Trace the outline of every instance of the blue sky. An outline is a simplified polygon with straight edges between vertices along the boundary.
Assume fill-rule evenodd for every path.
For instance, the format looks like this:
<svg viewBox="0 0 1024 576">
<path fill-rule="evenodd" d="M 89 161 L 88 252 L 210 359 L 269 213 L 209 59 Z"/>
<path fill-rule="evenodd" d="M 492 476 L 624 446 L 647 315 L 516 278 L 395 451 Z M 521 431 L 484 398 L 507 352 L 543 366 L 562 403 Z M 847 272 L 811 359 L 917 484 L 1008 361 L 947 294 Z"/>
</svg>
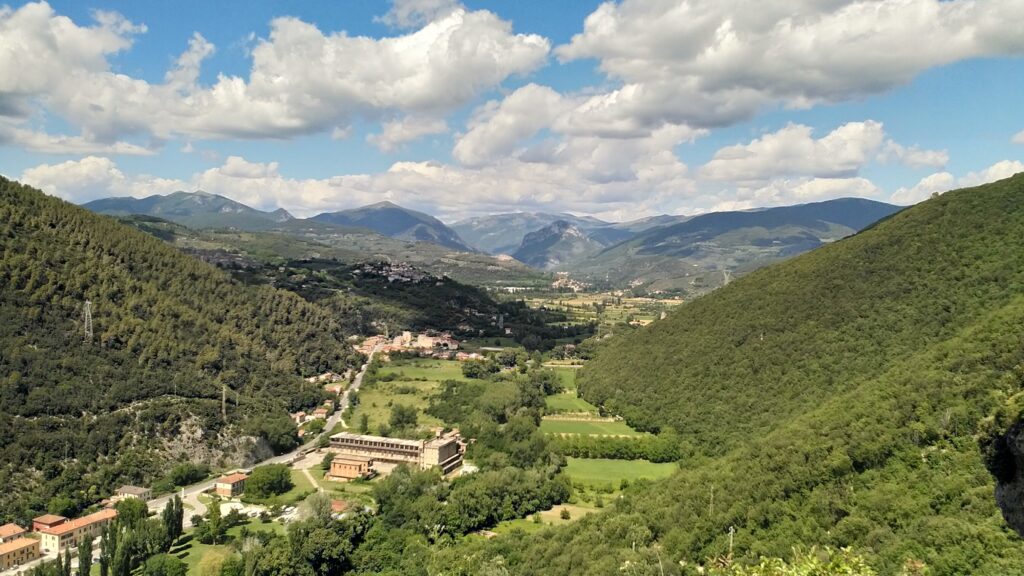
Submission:
<svg viewBox="0 0 1024 576">
<path fill-rule="evenodd" d="M 87 2 L 13 3 L 0 10 L 0 172 L 72 201 L 203 188 L 267 210 L 281 206 L 301 216 L 388 199 L 452 220 L 476 214 L 512 211 L 569 211 L 612 219 L 796 203 L 845 196 L 861 196 L 907 204 L 948 189 L 991 181 L 1024 169 L 1024 116 L 1018 102 L 1024 87 L 1024 41 L 1013 25 L 1024 17 L 1024 3 L 1012 0 L 893 0 L 808 3 L 795 13 L 788 2 L 623 0 L 617 3 L 584 2 L 411 0 L 388 2 Z"/>
</svg>

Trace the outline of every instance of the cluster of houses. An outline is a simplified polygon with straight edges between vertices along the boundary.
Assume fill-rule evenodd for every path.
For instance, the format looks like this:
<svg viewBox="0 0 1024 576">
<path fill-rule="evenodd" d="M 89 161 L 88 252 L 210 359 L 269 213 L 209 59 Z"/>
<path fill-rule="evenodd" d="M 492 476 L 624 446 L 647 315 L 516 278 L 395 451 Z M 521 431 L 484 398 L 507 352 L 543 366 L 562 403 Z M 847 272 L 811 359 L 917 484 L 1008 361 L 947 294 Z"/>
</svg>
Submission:
<svg viewBox="0 0 1024 576">
<path fill-rule="evenodd" d="M 290 416 L 297 426 L 316 420 L 326 420 L 334 409 L 334 403 L 330 400 L 325 400 L 323 404 L 310 412 L 300 411 L 295 413 L 291 413 Z M 303 435 L 300 430 L 300 437 Z"/>
<path fill-rule="evenodd" d="M 440 284 L 444 279 L 418 269 L 406 263 L 393 263 L 380 262 L 376 263 L 366 263 L 360 268 L 354 271 L 353 274 L 360 275 L 385 277 L 390 284 L 396 282 L 407 283 L 434 282 Z"/>
<path fill-rule="evenodd" d="M 392 338 L 382 335 L 371 336 L 354 347 L 358 352 L 368 355 L 376 349 L 384 354 L 396 352 L 418 352 L 420 356 L 463 361 L 482 358 L 481 354 L 458 351 L 460 342 L 452 337 L 449 333 L 434 334 L 403 331 L 402 333 Z"/>
<path fill-rule="evenodd" d="M 117 517 L 117 511 L 111 506 L 118 501 L 128 498 L 140 498 L 146 501 L 152 493 L 147 489 L 130 486 L 125 486 L 117 490 L 117 495 L 107 501 L 107 507 L 93 513 L 73 519 L 54 514 L 47 514 L 34 518 L 30 529 L 11 523 L 0 526 L 0 571 L 10 570 L 46 556 L 53 556 L 65 550 L 75 550 L 83 541 L 98 538 L 106 526 Z"/>
</svg>

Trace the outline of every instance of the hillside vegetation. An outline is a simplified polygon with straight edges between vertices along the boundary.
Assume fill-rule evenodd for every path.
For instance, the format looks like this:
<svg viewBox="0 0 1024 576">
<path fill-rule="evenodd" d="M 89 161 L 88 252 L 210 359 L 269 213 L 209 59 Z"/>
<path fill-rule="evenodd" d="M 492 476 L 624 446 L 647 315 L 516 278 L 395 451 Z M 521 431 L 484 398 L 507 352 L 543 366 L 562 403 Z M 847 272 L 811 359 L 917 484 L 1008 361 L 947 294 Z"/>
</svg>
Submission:
<svg viewBox="0 0 1024 576">
<path fill-rule="evenodd" d="M 680 574 L 680 561 L 692 563 L 727 553 L 730 527 L 734 527 L 736 559 L 788 555 L 794 545 L 853 546 L 883 575 L 926 565 L 929 574 L 1021 574 L 1024 543 L 1003 521 L 993 498 L 994 482 L 986 470 L 975 433 L 980 420 L 1005 404 L 1024 382 L 1024 174 L 986 186 L 951 192 L 899 213 L 850 238 L 755 273 L 671 313 L 668 318 L 630 336 L 609 338 L 580 374 L 579 387 L 585 399 L 625 415 L 630 424 L 646 429 L 674 427 L 692 451 L 677 474 L 663 483 L 633 488 L 607 513 L 586 517 L 571 527 L 520 540 L 506 539 L 457 551 L 468 573 L 497 559 L 516 574 L 618 574 L 626 565 L 636 574 Z M 440 555 L 440 562 L 458 562 L 456 555 Z"/>
<path fill-rule="evenodd" d="M 302 386 L 298 377 L 330 369 L 341 371 L 355 362 L 338 320 L 292 293 L 267 287 L 247 287 L 216 268 L 179 252 L 156 238 L 0 177 L 0 447 L 0 483 L 8 488 L 0 498 L 0 522 L 47 510 L 70 513 L 103 497 L 118 482 L 147 482 L 167 468 L 159 464 L 166 438 L 198 442 L 195 457 L 208 451 L 212 460 L 224 456 L 230 442 L 216 436 L 225 426 L 221 413 L 222 392 L 227 392 L 227 421 L 235 436 L 257 436 L 278 451 L 295 445 L 294 429 L 285 411 L 317 403 L 321 393 Z M 91 301 L 94 335 L 88 342 L 84 337 L 84 302 Z"/>
</svg>

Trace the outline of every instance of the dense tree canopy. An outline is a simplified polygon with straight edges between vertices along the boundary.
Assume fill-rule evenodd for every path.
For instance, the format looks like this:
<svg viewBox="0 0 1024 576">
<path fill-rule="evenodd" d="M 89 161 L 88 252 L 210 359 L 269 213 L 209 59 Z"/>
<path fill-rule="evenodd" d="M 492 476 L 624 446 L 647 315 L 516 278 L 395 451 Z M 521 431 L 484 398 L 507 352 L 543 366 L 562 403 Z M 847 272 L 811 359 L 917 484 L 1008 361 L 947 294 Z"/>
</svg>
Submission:
<svg viewBox="0 0 1024 576">
<path fill-rule="evenodd" d="M 225 424 L 267 439 L 279 449 L 294 445 L 294 426 L 282 432 L 266 422 L 287 420 L 286 410 L 299 405 L 316 406 L 322 395 L 302 386 L 299 377 L 327 370 L 343 371 L 357 361 L 336 318 L 288 291 L 247 286 L 214 267 L 183 254 L 156 238 L 0 177 L 0 447 L 0 481 L 10 488 L 0 496 L 0 520 L 25 519 L 45 510 L 51 499 L 70 504 L 61 510 L 70 513 L 107 495 L 119 482 L 147 483 L 164 466 L 158 465 L 163 439 L 180 434 L 183 425 L 201 429 L 211 444 Z M 85 302 L 90 302 L 94 337 L 85 339 Z"/>
</svg>

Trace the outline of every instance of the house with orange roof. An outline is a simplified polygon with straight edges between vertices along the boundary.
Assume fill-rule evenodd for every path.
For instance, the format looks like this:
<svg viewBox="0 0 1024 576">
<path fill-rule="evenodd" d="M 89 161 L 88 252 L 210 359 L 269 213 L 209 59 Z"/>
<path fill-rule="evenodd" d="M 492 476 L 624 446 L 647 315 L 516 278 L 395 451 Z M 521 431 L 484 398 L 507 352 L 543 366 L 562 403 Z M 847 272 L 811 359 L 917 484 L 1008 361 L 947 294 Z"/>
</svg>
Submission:
<svg viewBox="0 0 1024 576">
<path fill-rule="evenodd" d="M 64 522 L 38 531 L 41 538 L 42 549 L 45 553 L 58 552 L 65 549 L 77 547 L 85 539 L 93 539 L 100 536 L 103 528 L 109 524 L 117 515 L 117 510 L 108 508 L 99 511 L 92 514 Z"/>
<path fill-rule="evenodd" d="M 39 532 L 44 529 L 53 527 L 67 522 L 67 518 L 59 515 L 51 514 L 45 514 L 33 519 L 32 528 L 32 532 Z"/>
<path fill-rule="evenodd" d="M 0 526 L 0 543 L 4 543 L 12 541 L 26 534 L 27 530 L 19 525 L 10 523 Z"/>
<path fill-rule="evenodd" d="M 228 498 L 237 496 L 244 492 L 245 482 L 248 477 L 245 473 L 237 472 L 232 474 L 220 477 L 215 483 L 215 493 L 220 496 Z"/>
<path fill-rule="evenodd" d="M 0 571 L 5 571 L 24 564 L 40 557 L 40 541 L 32 538 L 20 537 L 0 544 Z"/>
</svg>

